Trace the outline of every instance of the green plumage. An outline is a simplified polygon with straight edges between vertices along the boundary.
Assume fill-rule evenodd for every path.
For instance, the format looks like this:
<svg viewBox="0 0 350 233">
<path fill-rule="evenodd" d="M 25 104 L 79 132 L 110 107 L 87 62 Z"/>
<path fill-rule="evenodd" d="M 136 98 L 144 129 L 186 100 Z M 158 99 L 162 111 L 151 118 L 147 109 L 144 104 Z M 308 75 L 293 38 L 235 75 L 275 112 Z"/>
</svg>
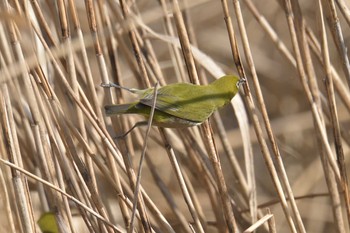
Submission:
<svg viewBox="0 0 350 233">
<path fill-rule="evenodd" d="M 207 85 L 196 85 L 188 83 L 177 83 L 158 88 L 155 110 L 153 121 L 153 125 L 172 128 L 187 127 L 201 124 L 212 115 L 211 114 L 218 109 L 229 103 L 234 96 L 238 91 L 239 78 L 231 75 L 227 75 Z M 148 118 L 150 113 L 153 100 L 153 88 L 142 90 L 131 89 L 131 91 L 139 95 L 139 100 L 132 103 L 116 105 L 109 105 L 105 106 L 106 114 L 109 116 L 117 114 L 139 114 Z"/>
</svg>

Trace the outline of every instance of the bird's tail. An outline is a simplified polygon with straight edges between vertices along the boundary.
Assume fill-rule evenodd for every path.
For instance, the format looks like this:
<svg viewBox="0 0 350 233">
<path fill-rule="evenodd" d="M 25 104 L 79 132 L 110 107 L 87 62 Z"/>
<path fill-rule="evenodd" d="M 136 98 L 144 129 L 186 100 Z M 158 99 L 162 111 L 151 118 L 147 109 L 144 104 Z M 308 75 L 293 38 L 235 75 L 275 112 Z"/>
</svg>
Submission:
<svg viewBox="0 0 350 233">
<path fill-rule="evenodd" d="M 116 115 L 127 113 L 128 113 L 128 111 L 132 106 L 132 104 L 120 104 L 116 105 L 107 105 L 103 108 L 105 108 L 105 112 L 107 116 Z"/>
</svg>

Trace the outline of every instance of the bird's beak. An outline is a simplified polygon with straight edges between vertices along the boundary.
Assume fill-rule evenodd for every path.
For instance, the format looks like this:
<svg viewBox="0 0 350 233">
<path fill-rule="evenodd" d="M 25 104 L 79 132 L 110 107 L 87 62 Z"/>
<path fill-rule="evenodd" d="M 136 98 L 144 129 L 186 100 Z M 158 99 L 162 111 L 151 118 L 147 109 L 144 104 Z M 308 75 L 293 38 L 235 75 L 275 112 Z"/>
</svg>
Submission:
<svg viewBox="0 0 350 233">
<path fill-rule="evenodd" d="M 246 79 L 244 78 L 240 79 L 236 84 L 237 88 L 241 88 L 239 87 L 246 82 Z"/>
</svg>

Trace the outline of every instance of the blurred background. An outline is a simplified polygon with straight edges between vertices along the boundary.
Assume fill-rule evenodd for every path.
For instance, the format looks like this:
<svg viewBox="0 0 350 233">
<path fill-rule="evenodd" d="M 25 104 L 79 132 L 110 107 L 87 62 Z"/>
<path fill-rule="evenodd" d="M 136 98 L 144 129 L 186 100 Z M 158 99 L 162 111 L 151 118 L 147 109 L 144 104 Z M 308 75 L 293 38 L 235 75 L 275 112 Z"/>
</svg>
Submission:
<svg viewBox="0 0 350 233">
<path fill-rule="evenodd" d="M 145 88 L 153 86 L 157 80 L 163 85 L 171 83 L 192 81 L 183 53 L 184 41 L 188 40 L 196 51 L 186 55 L 194 57 L 200 84 L 208 83 L 224 74 L 242 75 L 237 66 L 244 69 L 247 82 L 233 102 L 210 119 L 221 172 L 225 178 L 224 184 L 219 181 L 203 127 L 159 130 L 152 126 L 142 170 L 141 183 L 144 202 L 136 215 L 135 232 L 230 232 L 228 216 L 233 213 L 237 229 L 242 232 L 265 215 L 274 221 L 276 227 L 260 226 L 256 232 L 324 232 L 349 232 L 349 202 L 346 179 L 349 150 L 349 113 L 350 107 L 348 50 L 350 18 L 349 1 L 257 1 L 253 0 L 231 1 L 210 1 L 206 0 L 184 1 L 56 1 L 3 1 L 1 5 L 0 38 L 1 134 L 0 139 L 1 174 L 0 214 L 0 229 L 5 232 L 41 232 L 36 222 L 43 213 L 53 212 L 61 232 L 130 232 L 128 225 L 132 211 L 133 191 L 147 127 L 136 128 L 124 139 L 116 140 L 112 138 L 125 132 L 143 117 L 130 115 L 107 118 L 102 107 L 107 104 L 135 101 L 138 97 L 122 90 L 102 88 L 101 83 L 114 82 L 126 87 Z M 79 203 L 42 183 L 36 178 L 10 167 L 5 160 L 45 180 L 86 204 L 94 213 L 80 207 Z M 231 22 L 240 59 L 234 60 L 227 22 Z M 265 122 L 271 126 L 276 145 L 267 137 Z M 325 49 L 329 52 L 330 72 L 327 77 L 324 53 Z M 294 208 L 287 191 L 289 184 L 296 201 Z M 263 119 L 261 97 L 265 105 L 268 118 Z M 224 209 L 224 200 L 229 201 L 231 210 Z M 321 48 L 322 38 L 327 38 L 326 47 Z M 284 212 L 280 198 L 287 200 Z M 220 192 L 222 185 L 228 188 L 224 193 Z M 280 153 L 276 158 L 274 144 Z M 281 186 L 282 193 L 278 193 L 276 186 Z M 105 221 L 95 217 L 97 212 Z M 262 134 L 257 133 L 257 127 L 262 129 Z M 333 79 L 327 90 L 327 81 Z"/>
</svg>

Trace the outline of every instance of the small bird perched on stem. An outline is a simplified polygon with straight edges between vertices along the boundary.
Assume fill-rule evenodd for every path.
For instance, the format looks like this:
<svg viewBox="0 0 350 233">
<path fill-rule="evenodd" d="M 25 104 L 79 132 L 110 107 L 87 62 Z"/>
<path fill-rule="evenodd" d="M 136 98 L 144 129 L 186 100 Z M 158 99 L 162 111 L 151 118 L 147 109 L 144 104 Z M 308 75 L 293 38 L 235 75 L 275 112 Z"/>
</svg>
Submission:
<svg viewBox="0 0 350 233">
<path fill-rule="evenodd" d="M 197 85 L 189 83 L 176 83 L 167 85 L 159 88 L 156 97 L 155 110 L 152 125 L 160 127 L 171 128 L 178 128 L 189 127 L 199 125 L 211 116 L 212 113 L 229 103 L 238 91 L 240 86 L 246 80 L 241 80 L 237 77 L 232 75 L 226 75 L 218 79 L 207 85 Z M 148 118 L 150 114 L 153 101 L 153 92 L 154 88 L 150 88 L 142 90 L 132 88 L 130 89 L 114 84 L 102 84 L 103 87 L 114 87 L 124 89 L 130 92 L 138 95 L 139 99 L 134 102 L 124 104 L 110 105 L 105 105 L 105 112 L 107 116 L 126 114 L 138 114 Z M 146 125 L 148 121 L 142 121 L 137 123 L 128 131 L 123 135 L 127 134 L 137 126 Z"/>
</svg>

